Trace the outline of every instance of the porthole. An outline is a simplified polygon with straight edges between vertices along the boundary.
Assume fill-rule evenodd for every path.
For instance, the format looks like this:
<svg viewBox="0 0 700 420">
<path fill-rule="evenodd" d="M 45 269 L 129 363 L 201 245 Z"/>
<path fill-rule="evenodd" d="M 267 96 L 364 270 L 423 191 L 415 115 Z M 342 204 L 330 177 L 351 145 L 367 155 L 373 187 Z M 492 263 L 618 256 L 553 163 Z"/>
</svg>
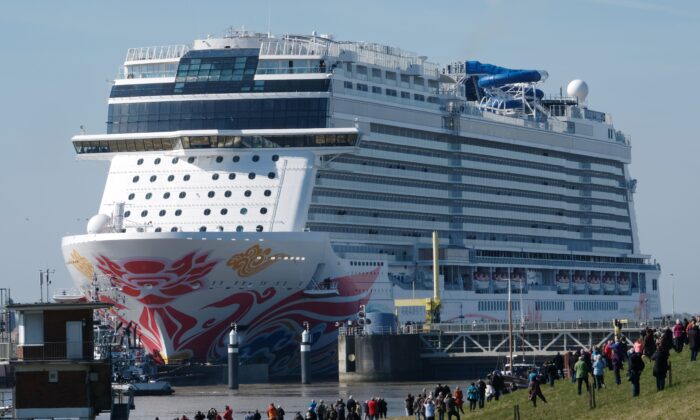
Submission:
<svg viewBox="0 0 700 420">
<path fill-rule="evenodd" d="M 241 208 L 240 213 L 240 214 L 245 215 L 247 214 L 247 209 L 245 208 Z"/>
<path fill-rule="evenodd" d="M 157 176 L 156 175 L 152 175 L 150 178 L 150 182 L 155 182 L 157 178 Z"/>
<path fill-rule="evenodd" d="M 275 162 L 279 160 L 279 156 L 275 154 L 274 156 L 273 154 L 271 159 L 273 159 L 271 160 Z"/>
<path fill-rule="evenodd" d="M 170 197 L 170 192 L 165 192 L 163 195 L 163 199 L 169 199 Z"/>
<path fill-rule="evenodd" d="M 199 229 L 200 232 L 206 232 L 207 229 L 206 226 L 201 226 Z"/>
<path fill-rule="evenodd" d="M 177 232 L 178 230 L 178 228 L 176 227 L 172 227 L 170 231 L 173 232 Z"/>
<path fill-rule="evenodd" d="M 255 173 L 251 172 L 250 174 L 249 172 L 248 178 L 252 180 L 253 179 L 255 179 L 256 175 Z"/>
<path fill-rule="evenodd" d="M 129 193 L 128 200 L 133 200 L 135 198 L 135 194 L 134 193 L 131 193 L 130 195 Z"/>
<path fill-rule="evenodd" d="M 244 196 L 246 197 L 250 197 L 252 194 L 251 190 L 247 190 L 244 192 Z"/>
<path fill-rule="evenodd" d="M 183 179 L 184 181 L 188 181 L 190 180 L 190 176 L 191 175 L 188 174 L 184 175 Z"/>
<path fill-rule="evenodd" d="M 228 211 L 226 208 L 222 208 L 224 209 L 221 209 L 220 214 L 222 215 L 226 215 Z"/>
<path fill-rule="evenodd" d="M 156 229 L 155 227 L 155 232 L 161 232 L 162 230 L 162 228 L 158 227 Z"/>
<path fill-rule="evenodd" d="M 174 214 L 176 215 L 174 216 L 180 216 L 182 214 L 182 210 L 181 209 L 177 209 Z"/>
<path fill-rule="evenodd" d="M 154 164 L 157 165 L 161 163 L 161 158 L 157 158 L 154 160 Z"/>
<path fill-rule="evenodd" d="M 141 217 L 146 217 L 148 215 L 148 211 L 147 210 L 143 210 L 141 213 Z"/>
<path fill-rule="evenodd" d="M 219 178 L 219 174 L 216 173 L 212 175 L 212 180 L 218 180 Z"/>
<path fill-rule="evenodd" d="M 236 178 L 236 174 L 234 173 L 229 173 L 228 178 L 230 180 L 234 180 Z"/>
<path fill-rule="evenodd" d="M 227 190 L 227 192 L 226 190 L 224 194 L 226 198 L 231 197 L 232 193 L 231 191 Z"/>
<path fill-rule="evenodd" d="M 174 157 L 171 162 L 173 163 L 171 164 L 177 164 L 179 162 L 179 158 L 178 157 Z"/>
<path fill-rule="evenodd" d="M 242 232 L 244 229 L 242 225 L 238 225 L 236 228 L 236 232 Z"/>
<path fill-rule="evenodd" d="M 145 197 L 146 200 L 150 200 L 152 197 L 152 192 L 151 194 L 150 192 L 146 194 Z"/>
<path fill-rule="evenodd" d="M 162 217 L 166 215 L 166 210 L 160 210 L 159 215 L 160 216 Z"/>
<path fill-rule="evenodd" d="M 268 178 L 270 179 L 274 179 L 276 175 L 274 172 L 269 172 L 268 174 Z"/>
<path fill-rule="evenodd" d="M 260 209 L 260 213 L 262 214 L 266 214 L 267 212 L 267 208 L 264 207 Z"/>
<path fill-rule="evenodd" d="M 211 198 L 213 198 L 215 196 L 215 192 L 213 191 L 209 191 L 208 193 L 208 197 Z"/>
<path fill-rule="evenodd" d="M 256 228 L 256 232 L 262 232 L 263 230 L 263 226 L 261 225 L 257 225 Z"/>
<path fill-rule="evenodd" d="M 130 216 L 131 215 L 131 211 L 127 211 L 124 213 L 124 217 L 126 218 Z"/>
<path fill-rule="evenodd" d="M 265 190 L 264 192 L 264 196 L 268 197 L 271 196 L 271 190 Z"/>
<path fill-rule="evenodd" d="M 167 182 L 171 182 L 174 181 L 175 177 L 174 175 L 169 175 L 167 179 L 169 181 Z"/>
<path fill-rule="evenodd" d="M 223 157 L 221 156 L 217 156 L 216 158 L 216 162 L 219 163 L 221 163 L 223 161 Z"/>
<path fill-rule="evenodd" d="M 259 155 L 253 155 L 252 160 L 254 162 L 258 162 L 260 158 Z"/>
<path fill-rule="evenodd" d="M 236 155 L 237 156 L 233 156 L 232 161 L 235 163 L 240 161 L 240 157 Z"/>
<path fill-rule="evenodd" d="M 217 231 L 222 232 L 224 231 L 224 227 L 222 226 L 217 226 Z"/>
<path fill-rule="evenodd" d="M 180 192 L 179 197 L 179 198 L 184 199 L 186 196 L 186 192 L 182 191 L 184 192 Z"/>
<path fill-rule="evenodd" d="M 132 183 L 137 183 L 139 180 L 140 179 L 139 176 L 134 176 L 132 180 L 134 182 Z"/>
<path fill-rule="evenodd" d="M 187 162 L 191 164 L 195 162 L 195 157 L 189 157 L 187 161 Z"/>
<path fill-rule="evenodd" d="M 203 212 L 204 215 L 207 216 L 211 214 L 211 210 L 209 209 L 205 209 Z"/>
<path fill-rule="evenodd" d="M 144 161 L 143 159 L 138 159 L 137 161 L 137 165 L 142 165 Z"/>
</svg>

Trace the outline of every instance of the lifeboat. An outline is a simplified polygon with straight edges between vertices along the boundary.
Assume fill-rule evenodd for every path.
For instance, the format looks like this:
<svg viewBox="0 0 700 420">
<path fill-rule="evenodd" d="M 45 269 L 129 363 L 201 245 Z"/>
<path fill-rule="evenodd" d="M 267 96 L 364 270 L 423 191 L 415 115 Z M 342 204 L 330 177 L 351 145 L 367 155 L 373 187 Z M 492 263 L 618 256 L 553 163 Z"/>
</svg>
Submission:
<svg viewBox="0 0 700 420">
<path fill-rule="evenodd" d="M 596 275 L 593 274 L 588 276 L 588 289 L 591 294 L 597 294 L 601 289 L 601 285 L 600 278 Z"/>
<path fill-rule="evenodd" d="M 614 293 L 616 290 L 616 285 L 614 277 L 608 274 L 605 274 L 602 280 L 603 289 L 605 293 Z"/>
<path fill-rule="evenodd" d="M 557 286 L 557 291 L 560 293 L 568 293 L 570 288 L 570 280 L 568 276 L 568 275 L 561 274 L 557 274 L 555 278 L 556 288 Z"/>
<path fill-rule="evenodd" d="M 490 281 L 488 275 L 484 273 L 480 272 L 476 272 L 474 275 L 474 282 L 473 280 L 474 288 L 475 290 L 480 291 L 488 290 L 490 283 Z"/>
<path fill-rule="evenodd" d="M 494 289 L 497 291 L 502 291 L 507 289 L 508 285 L 508 277 L 507 273 L 497 272 L 493 274 Z"/>
<path fill-rule="evenodd" d="M 525 278 L 522 272 L 514 272 L 511 276 L 511 286 L 514 291 L 522 291 L 524 288 L 525 282 Z"/>
<path fill-rule="evenodd" d="M 617 281 L 618 290 L 620 294 L 625 294 L 629 292 L 630 290 L 630 284 L 629 279 L 626 275 L 622 274 L 618 276 Z"/>
<path fill-rule="evenodd" d="M 586 281 L 584 276 L 580 274 L 575 274 L 573 277 L 573 289 L 575 293 L 581 293 L 585 292 L 586 288 Z"/>
</svg>

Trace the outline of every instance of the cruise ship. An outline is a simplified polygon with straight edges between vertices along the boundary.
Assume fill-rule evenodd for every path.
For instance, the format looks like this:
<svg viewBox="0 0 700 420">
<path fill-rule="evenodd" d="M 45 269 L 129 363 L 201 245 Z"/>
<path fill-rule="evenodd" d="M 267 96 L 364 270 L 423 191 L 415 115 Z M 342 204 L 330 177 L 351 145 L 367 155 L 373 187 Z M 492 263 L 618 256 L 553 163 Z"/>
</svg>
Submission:
<svg viewBox="0 0 700 420">
<path fill-rule="evenodd" d="M 506 320 L 510 291 L 514 316 L 526 321 L 644 319 L 660 316 L 658 263 L 641 252 L 634 213 L 635 180 L 630 176 L 631 145 L 629 136 L 618 130 L 609 114 L 589 108 L 587 83 L 576 79 L 559 95 L 544 94 L 547 71 L 509 68 L 463 59 L 443 66 L 427 61 L 427 57 L 378 43 L 341 41 L 327 34 L 275 35 L 230 29 L 224 36 L 195 40 L 192 44 L 129 49 L 110 90 L 106 134 L 82 133 L 71 138 L 78 160 L 105 160 L 109 165 L 103 197 L 84 234 L 63 237 L 62 252 L 74 283 L 88 294 L 113 304 L 112 316 L 136 331 L 141 343 L 165 364 L 185 360 L 217 360 L 225 355 L 227 333 L 234 322 L 243 334 L 241 356 L 243 363 L 266 363 L 272 378 L 299 372 L 298 339 L 303 326 L 308 325 L 312 338 L 313 364 L 322 374 L 337 371 L 336 340 L 338 326 L 357 320 L 359 307 L 369 313 L 396 313 L 399 323 L 426 319 L 425 307 L 395 307 L 395 300 L 432 297 L 432 232 L 439 232 L 441 322 L 471 323 Z"/>
</svg>

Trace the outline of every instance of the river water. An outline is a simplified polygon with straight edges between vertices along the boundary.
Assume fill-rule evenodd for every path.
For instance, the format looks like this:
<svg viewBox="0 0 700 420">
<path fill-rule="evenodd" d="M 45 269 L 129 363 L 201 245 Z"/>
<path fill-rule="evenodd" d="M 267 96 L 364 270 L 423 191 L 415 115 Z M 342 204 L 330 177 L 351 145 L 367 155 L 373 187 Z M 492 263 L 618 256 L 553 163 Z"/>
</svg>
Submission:
<svg viewBox="0 0 700 420">
<path fill-rule="evenodd" d="M 212 407 L 222 412 L 225 405 L 230 405 L 235 411 L 235 418 L 241 420 L 247 411 L 260 410 L 263 419 L 267 418 L 266 409 L 271 402 L 282 406 L 286 413 L 285 418 L 291 420 L 297 411 L 303 414 L 312 399 L 334 402 L 339 398 L 346 400 L 352 394 L 357 401 L 364 401 L 374 396 L 384 398 L 388 404 L 388 416 L 405 415 L 404 400 L 409 392 L 414 395 L 425 389 L 430 393 L 438 383 L 432 382 L 397 382 L 340 384 L 336 382 L 327 382 L 309 385 L 301 385 L 297 383 L 240 385 L 240 390 L 229 390 L 226 385 L 215 386 L 177 387 L 171 396 L 149 396 L 135 397 L 136 409 L 131 411 L 130 419 L 151 419 L 170 420 L 186 414 L 191 420 L 198 409 L 205 413 Z M 465 390 L 471 381 L 448 381 L 449 388 L 454 389 L 455 385 Z M 101 420 L 109 420 L 109 412 L 97 417 Z"/>
</svg>

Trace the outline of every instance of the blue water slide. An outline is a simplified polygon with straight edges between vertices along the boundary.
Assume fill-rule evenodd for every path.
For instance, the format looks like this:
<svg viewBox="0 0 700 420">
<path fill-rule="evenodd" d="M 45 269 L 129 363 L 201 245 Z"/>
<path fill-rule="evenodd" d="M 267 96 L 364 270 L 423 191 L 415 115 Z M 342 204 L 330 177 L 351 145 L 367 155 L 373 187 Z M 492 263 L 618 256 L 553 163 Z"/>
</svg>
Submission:
<svg viewBox="0 0 700 420">
<path fill-rule="evenodd" d="M 547 72 L 534 70 L 510 69 L 494 65 L 481 63 L 477 61 L 467 61 L 465 64 L 465 73 L 468 75 L 481 75 L 478 81 L 479 88 L 490 88 L 499 87 L 510 84 L 519 83 L 531 83 L 541 81 L 547 78 Z"/>
</svg>

